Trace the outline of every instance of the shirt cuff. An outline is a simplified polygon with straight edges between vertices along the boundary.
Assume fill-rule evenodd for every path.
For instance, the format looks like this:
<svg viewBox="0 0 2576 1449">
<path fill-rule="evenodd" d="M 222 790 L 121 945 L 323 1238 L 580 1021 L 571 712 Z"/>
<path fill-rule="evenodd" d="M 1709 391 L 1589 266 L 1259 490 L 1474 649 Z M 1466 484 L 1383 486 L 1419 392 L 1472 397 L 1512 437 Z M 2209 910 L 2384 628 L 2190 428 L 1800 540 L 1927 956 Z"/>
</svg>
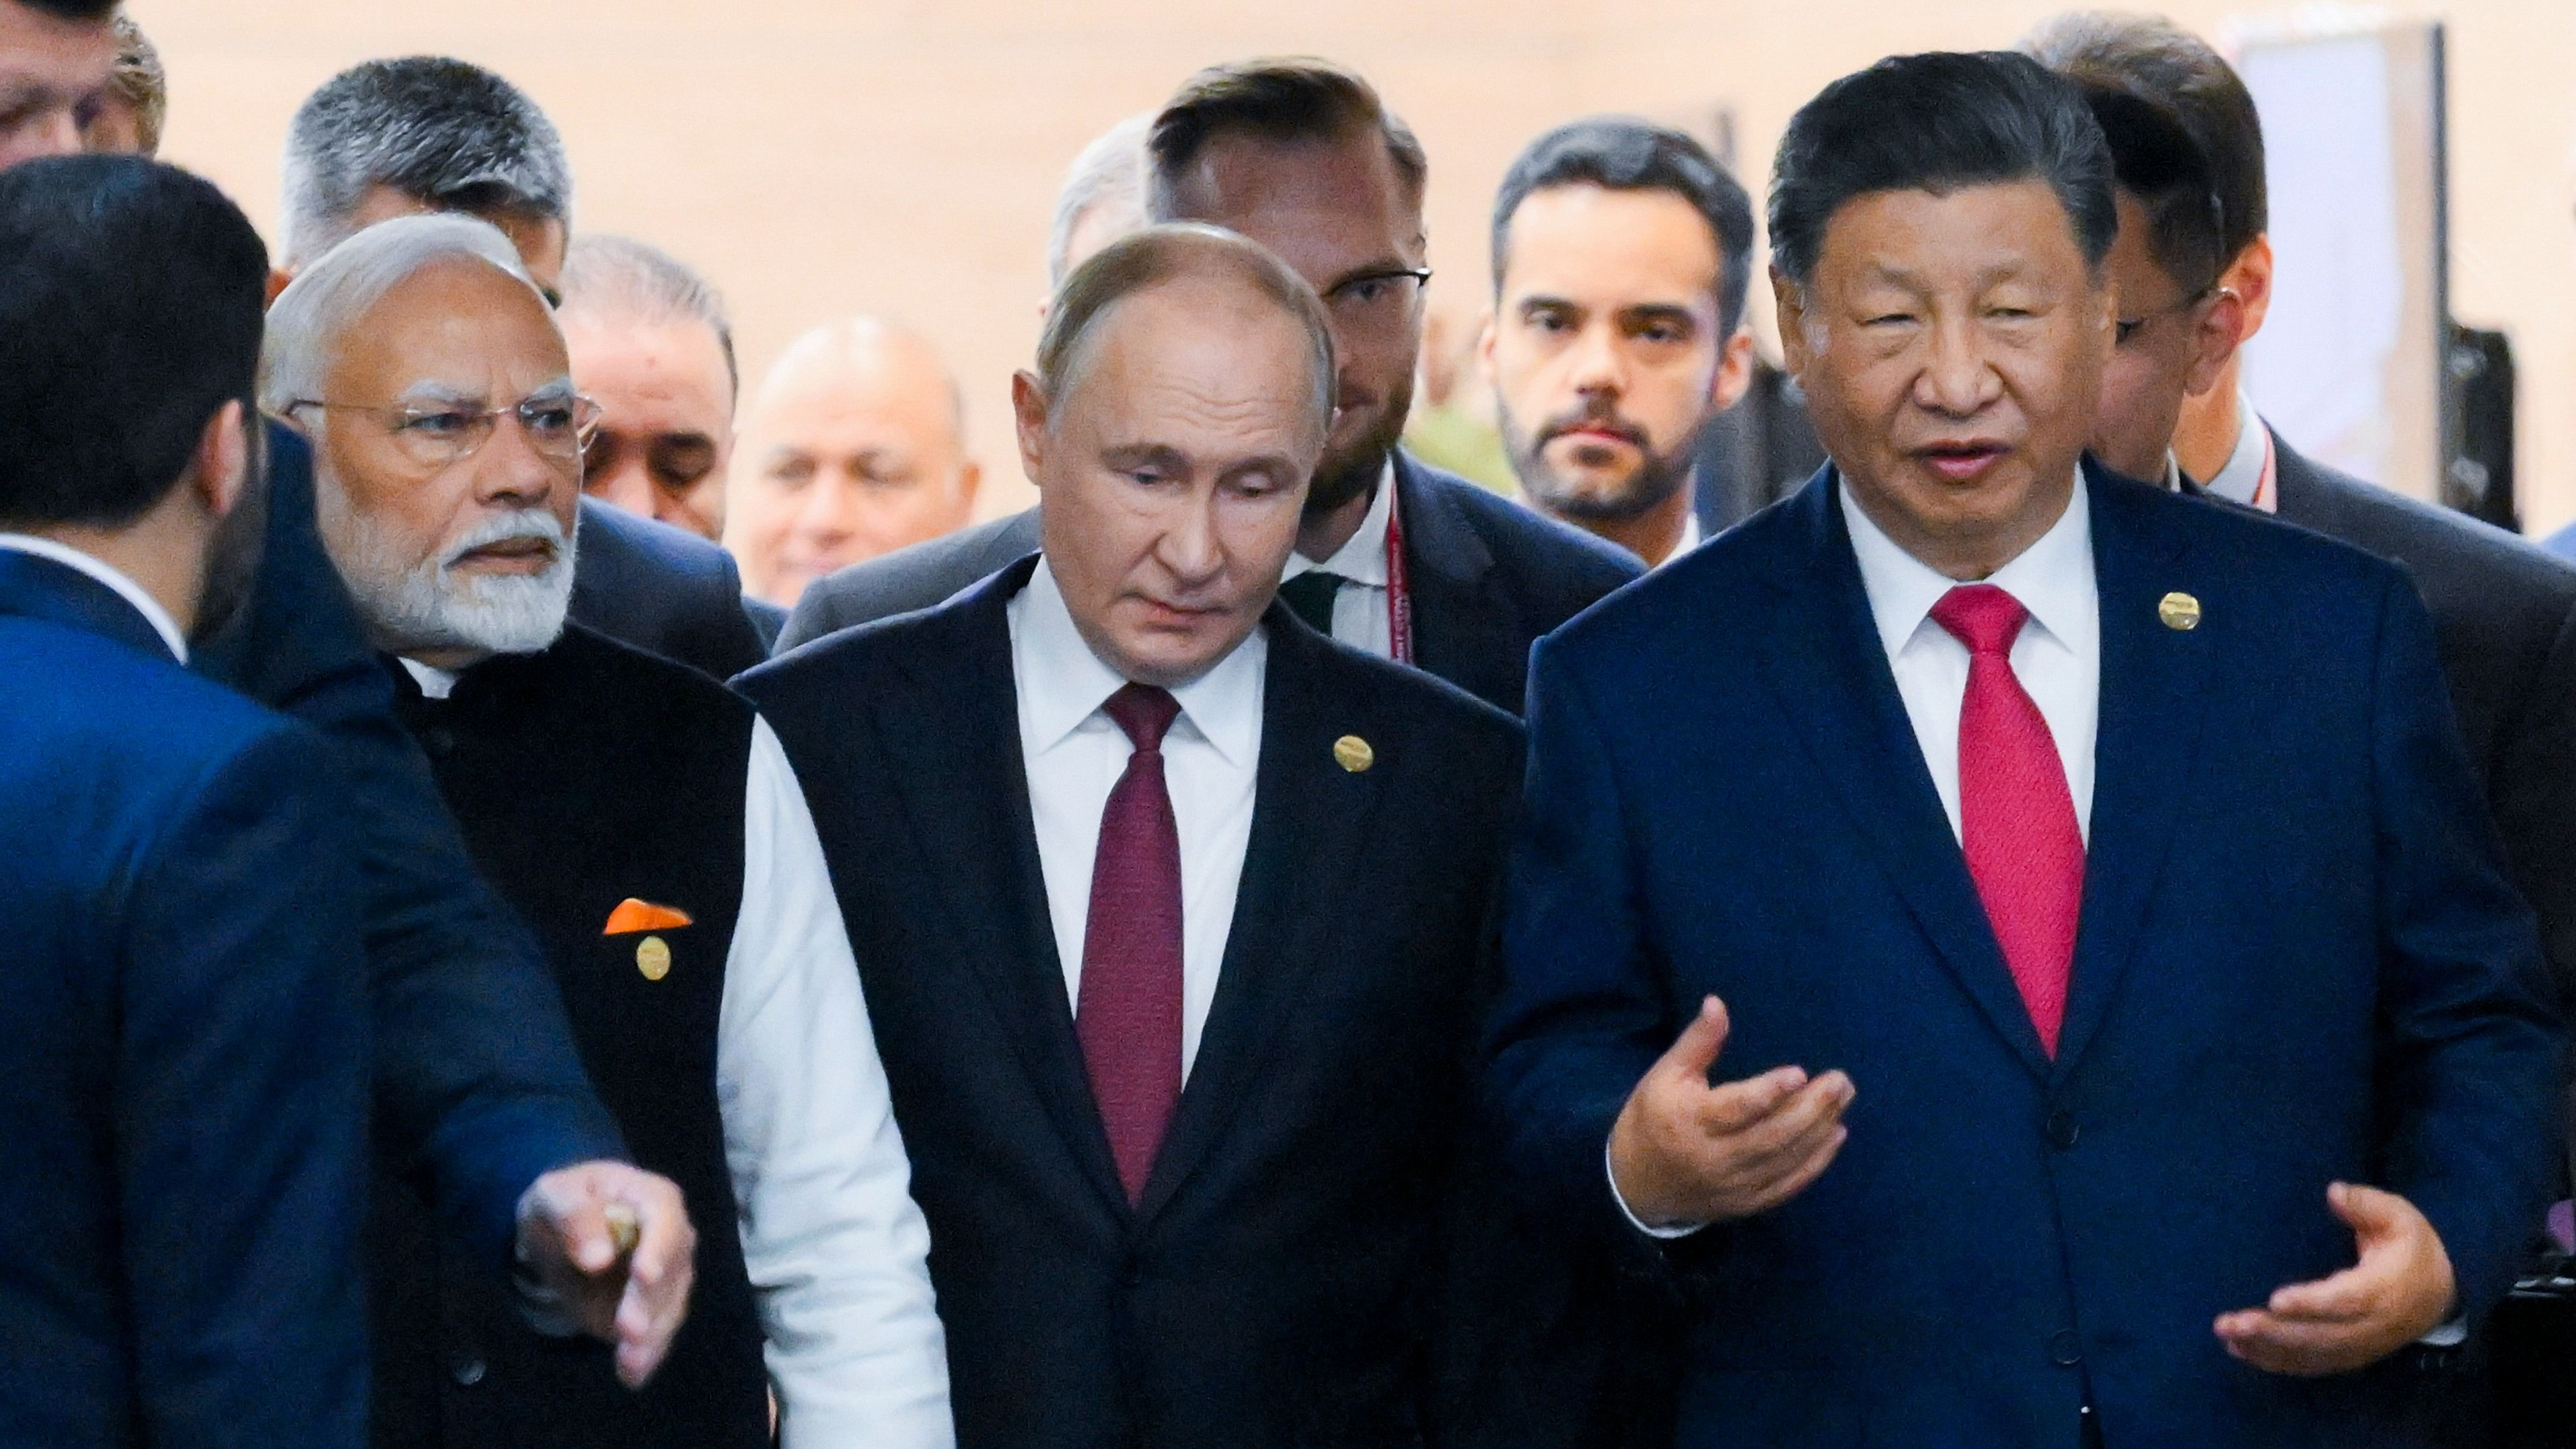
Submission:
<svg viewBox="0 0 2576 1449">
<path fill-rule="evenodd" d="M 1709 1226 L 1705 1223 L 1653 1226 L 1642 1220 L 1633 1210 L 1620 1192 L 1611 1164 L 1609 1148 L 1605 1142 L 1604 1157 L 1605 1177 L 1608 1181 L 1613 1199 L 1626 1219 L 1638 1231 L 1657 1240 L 1672 1241 L 1688 1237 Z"/>
</svg>

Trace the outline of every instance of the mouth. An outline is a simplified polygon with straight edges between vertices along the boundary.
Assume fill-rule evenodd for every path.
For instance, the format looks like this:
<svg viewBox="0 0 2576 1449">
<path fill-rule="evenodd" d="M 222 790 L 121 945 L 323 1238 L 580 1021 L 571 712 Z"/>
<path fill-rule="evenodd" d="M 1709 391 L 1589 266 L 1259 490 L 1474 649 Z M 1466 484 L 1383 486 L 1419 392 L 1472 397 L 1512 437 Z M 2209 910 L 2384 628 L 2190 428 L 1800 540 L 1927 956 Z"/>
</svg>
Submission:
<svg viewBox="0 0 2576 1449">
<path fill-rule="evenodd" d="M 518 537 L 481 545 L 456 556 L 449 563 L 450 568 L 464 571 L 500 574 L 539 574 L 554 563 L 558 555 L 556 547 L 551 541 L 536 537 Z"/>
<path fill-rule="evenodd" d="M 1970 482 L 1984 475 L 2011 451 L 2007 445 L 1992 440 L 1940 441 L 1916 450 L 1913 455 L 1936 474 L 1952 482 Z"/>
<path fill-rule="evenodd" d="M 1226 617 L 1230 611 L 1218 607 L 1178 605 L 1147 597 L 1140 597 L 1135 600 L 1150 627 L 1165 629 L 1193 629 Z"/>
</svg>

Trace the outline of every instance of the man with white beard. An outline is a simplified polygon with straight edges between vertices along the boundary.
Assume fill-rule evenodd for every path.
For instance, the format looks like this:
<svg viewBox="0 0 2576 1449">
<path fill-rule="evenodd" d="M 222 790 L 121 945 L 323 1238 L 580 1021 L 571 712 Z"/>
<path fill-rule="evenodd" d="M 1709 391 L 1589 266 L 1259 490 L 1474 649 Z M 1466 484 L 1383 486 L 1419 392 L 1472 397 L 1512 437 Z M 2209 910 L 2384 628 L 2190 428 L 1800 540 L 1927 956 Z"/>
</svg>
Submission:
<svg viewBox="0 0 2576 1449">
<path fill-rule="evenodd" d="M 695 673 L 567 622 L 583 441 L 598 409 L 574 391 L 562 336 L 509 241 L 490 225 L 454 215 L 391 220 L 352 237 L 302 272 L 271 311 L 261 371 L 261 405 L 311 433 L 323 540 L 397 680 L 403 720 L 421 743 L 480 868 L 545 941 L 585 1064 L 641 1164 L 678 1182 L 701 1224 L 692 1319 L 657 1377 L 639 1393 L 621 1388 L 606 1349 L 553 1331 L 617 1305 L 558 1304 L 497 1289 L 471 1271 L 388 1162 L 371 1239 L 377 1445 L 766 1446 L 773 1385 L 786 1447 L 854 1443 L 933 1449 L 952 1444 L 943 1341 L 926 1271 L 926 1240 L 849 948 L 802 792 L 770 727 L 743 700 Z"/>
</svg>

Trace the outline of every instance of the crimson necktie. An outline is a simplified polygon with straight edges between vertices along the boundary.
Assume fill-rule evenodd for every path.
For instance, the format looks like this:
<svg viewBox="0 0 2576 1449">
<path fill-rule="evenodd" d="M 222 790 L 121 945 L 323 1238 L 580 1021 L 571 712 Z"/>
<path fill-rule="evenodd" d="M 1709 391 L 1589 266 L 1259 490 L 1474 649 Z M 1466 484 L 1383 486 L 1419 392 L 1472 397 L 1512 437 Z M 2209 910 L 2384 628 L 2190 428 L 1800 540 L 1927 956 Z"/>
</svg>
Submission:
<svg viewBox="0 0 2576 1449">
<path fill-rule="evenodd" d="M 1132 1203 L 1140 1199 L 1182 1087 L 1183 986 L 1181 865 L 1176 825 L 1160 745 L 1181 708 L 1168 691 L 1130 683 L 1102 706 L 1132 741 L 1133 752 L 1103 811 L 1091 886 L 1076 1010 L 1077 1035 L 1120 1178 Z"/>
<path fill-rule="evenodd" d="M 2063 764 L 2046 721 L 2012 670 L 2010 652 L 2029 615 L 2013 596 L 1994 585 L 1968 585 L 1952 588 L 1931 611 L 1931 617 L 1971 651 L 1971 663 L 1961 709 L 1959 739 L 1961 837 L 1966 863 L 2008 966 L 2048 1055 L 2055 1057 L 2064 1013 L 2084 880 L 2084 849 Z"/>
</svg>

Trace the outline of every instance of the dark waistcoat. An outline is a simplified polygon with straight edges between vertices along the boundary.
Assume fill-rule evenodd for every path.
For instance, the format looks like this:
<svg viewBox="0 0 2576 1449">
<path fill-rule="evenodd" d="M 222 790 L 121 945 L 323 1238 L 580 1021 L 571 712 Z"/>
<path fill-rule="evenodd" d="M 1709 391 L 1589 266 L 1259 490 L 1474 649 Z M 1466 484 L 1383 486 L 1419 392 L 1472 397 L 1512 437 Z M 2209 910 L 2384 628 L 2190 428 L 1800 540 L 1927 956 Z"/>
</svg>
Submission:
<svg viewBox="0 0 2576 1449">
<path fill-rule="evenodd" d="M 554 969 L 585 1067 L 640 1165 L 673 1179 L 684 1192 L 698 1235 L 691 1312 L 667 1362 L 641 1394 L 619 1385 L 605 1344 L 544 1336 L 527 1326 L 514 1289 L 433 1227 L 425 1206 L 391 1163 L 380 1170 L 370 1232 L 377 1360 L 374 1442 L 384 1449 L 514 1449 L 540 1445 L 755 1449 L 768 1443 L 762 1338 L 742 1258 L 715 1086 L 717 1038 L 727 952 L 740 906 L 751 707 L 713 681 L 574 625 L 543 654 L 496 657 L 464 673 L 449 700 L 428 700 L 396 664 L 402 718 L 421 744 L 480 870 L 536 930 Z M 605 935 L 613 912 L 629 898 L 687 913 L 687 926 Z"/>
</svg>

